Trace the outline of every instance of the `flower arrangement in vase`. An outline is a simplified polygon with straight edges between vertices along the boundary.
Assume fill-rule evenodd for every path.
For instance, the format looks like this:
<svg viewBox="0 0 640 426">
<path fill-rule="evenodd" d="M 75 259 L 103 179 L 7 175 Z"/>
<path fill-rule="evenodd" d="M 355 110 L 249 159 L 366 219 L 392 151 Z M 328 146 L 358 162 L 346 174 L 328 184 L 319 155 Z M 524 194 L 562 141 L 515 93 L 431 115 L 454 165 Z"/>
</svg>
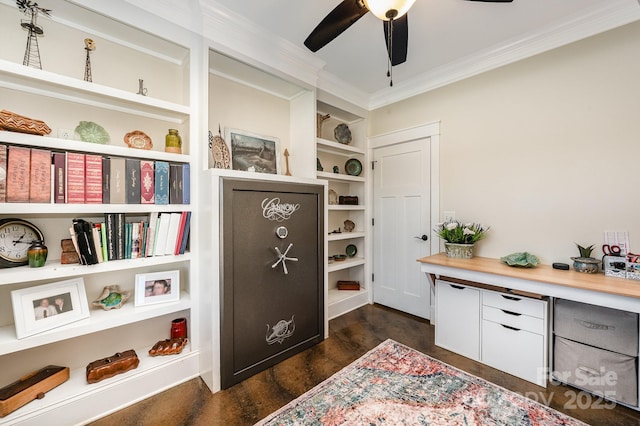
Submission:
<svg viewBox="0 0 640 426">
<path fill-rule="evenodd" d="M 580 255 L 579 257 L 570 257 L 574 261 L 573 265 L 574 269 L 579 272 L 590 273 L 598 273 L 600 261 L 590 255 L 595 247 L 592 245 L 584 247 L 576 243 L 576 247 L 578 248 Z"/>
<path fill-rule="evenodd" d="M 476 242 L 485 237 L 486 232 L 489 230 L 489 227 L 485 227 L 478 223 L 465 223 L 455 220 L 451 220 L 438 223 L 434 230 L 441 239 L 445 240 L 445 252 L 448 257 L 463 258 L 469 258 L 473 257 L 473 248 Z"/>
</svg>

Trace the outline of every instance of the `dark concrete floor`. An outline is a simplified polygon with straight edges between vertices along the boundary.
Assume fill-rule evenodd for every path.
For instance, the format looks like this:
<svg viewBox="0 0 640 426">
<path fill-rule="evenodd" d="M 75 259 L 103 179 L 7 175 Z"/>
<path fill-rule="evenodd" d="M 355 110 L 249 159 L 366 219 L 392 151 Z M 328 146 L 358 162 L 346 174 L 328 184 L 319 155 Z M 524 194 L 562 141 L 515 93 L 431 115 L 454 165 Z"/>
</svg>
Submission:
<svg viewBox="0 0 640 426">
<path fill-rule="evenodd" d="M 545 389 L 438 347 L 434 345 L 434 327 L 427 321 L 377 305 L 368 305 L 330 321 L 330 337 L 319 344 L 276 365 L 226 390 L 212 394 L 200 379 L 194 379 L 92 423 L 93 426 L 163 425 L 251 425 L 318 384 L 388 338 L 404 344 L 449 364 L 501 386 L 529 397 L 592 425 L 640 425 L 640 412 L 605 401 L 576 389 L 557 384 L 551 384 Z"/>
</svg>

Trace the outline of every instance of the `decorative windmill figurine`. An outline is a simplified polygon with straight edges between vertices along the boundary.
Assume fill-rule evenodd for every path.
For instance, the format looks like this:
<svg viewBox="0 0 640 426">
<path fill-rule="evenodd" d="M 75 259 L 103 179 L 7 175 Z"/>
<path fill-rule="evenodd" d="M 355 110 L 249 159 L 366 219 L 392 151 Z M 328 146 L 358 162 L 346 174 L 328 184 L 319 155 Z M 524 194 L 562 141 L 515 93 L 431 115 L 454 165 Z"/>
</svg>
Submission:
<svg viewBox="0 0 640 426">
<path fill-rule="evenodd" d="M 26 0 L 15 0 L 19 10 L 30 16 L 30 21 L 22 20 L 21 22 L 21 26 L 28 31 L 28 35 L 24 57 L 23 61 L 23 65 L 32 67 L 42 69 L 39 49 L 37 37 L 44 34 L 43 28 L 37 25 L 37 19 L 38 13 L 42 13 L 47 16 L 50 16 L 51 10 L 39 7 L 37 3 Z"/>
<path fill-rule="evenodd" d="M 90 57 L 90 52 L 95 50 L 96 46 L 94 41 L 89 38 L 85 38 L 84 41 L 86 53 L 85 69 L 84 76 L 84 81 L 92 82 L 91 64 Z"/>
</svg>

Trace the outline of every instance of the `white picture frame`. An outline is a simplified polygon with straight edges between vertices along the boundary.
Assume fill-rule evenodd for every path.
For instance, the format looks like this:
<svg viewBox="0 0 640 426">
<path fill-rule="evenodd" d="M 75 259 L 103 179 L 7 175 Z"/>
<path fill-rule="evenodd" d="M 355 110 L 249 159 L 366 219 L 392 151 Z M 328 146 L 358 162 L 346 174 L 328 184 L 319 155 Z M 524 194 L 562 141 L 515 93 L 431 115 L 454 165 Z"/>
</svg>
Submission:
<svg viewBox="0 0 640 426">
<path fill-rule="evenodd" d="M 141 274 L 136 274 L 135 279 L 135 291 L 134 306 L 143 306 L 161 303 L 174 302 L 179 301 L 180 297 L 180 274 L 178 270 Z"/>
<path fill-rule="evenodd" d="M 230 128 L 225 128 L 225 139 L 229 145 L 229 149 L 231 156 L 231 169 L 237 170 L 273 174 L 280 174 L 280 142 L 278 137 L 266 136 L 253 133 L 242 130 Z"/>
<path fill-rule="evenodd" d="M 12 291 L 11 293 L 17 339 L 20 339 L 60 327 L 89 317 L 89 307 L 83 277 L 36 286 Z"/>
</svg>

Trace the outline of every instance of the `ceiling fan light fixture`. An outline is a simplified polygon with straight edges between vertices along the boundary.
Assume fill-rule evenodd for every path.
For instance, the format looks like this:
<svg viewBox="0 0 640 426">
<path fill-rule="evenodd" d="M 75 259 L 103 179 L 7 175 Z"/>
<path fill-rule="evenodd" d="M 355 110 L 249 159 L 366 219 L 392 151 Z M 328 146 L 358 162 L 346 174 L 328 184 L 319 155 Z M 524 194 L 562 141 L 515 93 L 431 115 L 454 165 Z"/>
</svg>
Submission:
<svg viewBox="0 0 640 426">
<path fill-rule="evenodd" d="M 415 0 L 363 0 L 366 6 L 375 16 L 384 21 L 388 21 L 391 19 L 397 19 L 405 15 L 415 2 Z"/>
</svg>

